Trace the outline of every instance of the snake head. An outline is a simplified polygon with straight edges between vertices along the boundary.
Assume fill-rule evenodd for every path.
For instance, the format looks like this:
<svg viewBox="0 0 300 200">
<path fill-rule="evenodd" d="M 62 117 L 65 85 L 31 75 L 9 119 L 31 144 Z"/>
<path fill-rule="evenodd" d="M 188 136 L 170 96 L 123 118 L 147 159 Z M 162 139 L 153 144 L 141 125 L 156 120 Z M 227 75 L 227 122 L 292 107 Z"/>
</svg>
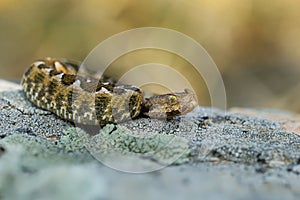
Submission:
<svg viewBox="0 0 300 200">
<path fill-rule="evenodd" d="M 198 105 L 196 95 L 190 90 L 185 88 L 184 92 L 168 93 L 169 94 L 157 95 L 153 96 L 149 98 L 146 98 L 143 105 L 143 114 L 149 117 L 154 118 L 170 118 L 181 115 L 185 114 L 191 111 Z"/>
</svg>

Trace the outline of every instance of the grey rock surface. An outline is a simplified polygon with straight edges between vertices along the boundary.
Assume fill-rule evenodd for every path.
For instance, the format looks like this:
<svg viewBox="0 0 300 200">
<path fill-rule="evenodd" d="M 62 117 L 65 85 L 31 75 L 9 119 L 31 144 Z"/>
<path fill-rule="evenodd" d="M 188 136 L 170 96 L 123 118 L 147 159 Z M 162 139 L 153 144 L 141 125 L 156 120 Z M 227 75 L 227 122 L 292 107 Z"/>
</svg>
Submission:
<svg viewBox="0 0 300 200">
<path fill-rule="evenodd" d="M 100 129 L 96 127 L 77 126 L 60 119 L 49 112 L 36 108 L 27 101 L 21 90 L 0 92 L 0 199 L 159 199 L 291 199 L 300 199 L 300 136 L 285 129 L 279 122 L 265 118 L 227 112 L 216 109 L 198 107 L 192 112 L 187 115 L 170 120 L 161 120 L 145 118 L 137 119 L 117 125 L 109 125 Z"/>
</svg>

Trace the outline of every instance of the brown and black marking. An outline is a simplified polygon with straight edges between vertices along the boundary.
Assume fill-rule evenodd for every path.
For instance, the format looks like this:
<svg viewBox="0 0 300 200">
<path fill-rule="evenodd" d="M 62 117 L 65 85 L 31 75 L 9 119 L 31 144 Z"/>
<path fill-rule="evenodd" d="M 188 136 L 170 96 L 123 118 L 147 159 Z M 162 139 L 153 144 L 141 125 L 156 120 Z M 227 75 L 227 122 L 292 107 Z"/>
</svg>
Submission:
<svg viewBox="0 0 300 200">
<path fill-rule="evenodd" d="M 171 118 L 175 116 L 182 115 L 192 110 L 197 104 L 195 95 L 189 90 L 179 93 L 173 93 L 153 96 L 144 100 L 142 90 L 136 86 L 118 84 L 110 78 L 95 79 L 94 77 L 78 74 L 79 64 L 64 60 L 60 60 L 48 58 L 34 62 L 24 73 L 21 84 L 26 95 L 31 102 L 39 107 L 50 111 L 54 113 L 58 116 L 69 121 L 82 124 L 93 125 L 99 125 L 103 126 L 108 123 L 117 123 L 132 119 L 142 115 L 155 118 Z"/>
</svg>

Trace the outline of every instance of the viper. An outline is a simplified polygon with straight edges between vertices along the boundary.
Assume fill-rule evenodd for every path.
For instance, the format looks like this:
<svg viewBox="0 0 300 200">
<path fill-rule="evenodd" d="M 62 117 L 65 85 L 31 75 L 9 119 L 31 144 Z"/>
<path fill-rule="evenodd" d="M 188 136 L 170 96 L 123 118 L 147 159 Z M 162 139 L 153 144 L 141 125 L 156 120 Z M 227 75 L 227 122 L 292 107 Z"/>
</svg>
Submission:
<svg viewBox="0 0 300 200">
<path fill-rule="evenodd" d="M 144 98 L 143 90 L 133 85 L 120 84 L 107 78 L 102 78 L 98 79 L 90 75 L 79 73 L 80 64 L 63 59 L 45 58 L 34 62 L 24 73 L 21 83 L 26 96 L 32 103 L 38 107 L 52 112 L 61 118 L 71 122 L 92 125 L 105 125 L 108 123 L 117 123 L 143 116 L 162 119 L 171 118 L 185 114 L 193 110 L 197 105 L 197 100 L 195 94 L 190 90 L 186 89 L 182 92 L 177 92 L 158 95 L 154 95 L 148 98 Z"/>
</svg>

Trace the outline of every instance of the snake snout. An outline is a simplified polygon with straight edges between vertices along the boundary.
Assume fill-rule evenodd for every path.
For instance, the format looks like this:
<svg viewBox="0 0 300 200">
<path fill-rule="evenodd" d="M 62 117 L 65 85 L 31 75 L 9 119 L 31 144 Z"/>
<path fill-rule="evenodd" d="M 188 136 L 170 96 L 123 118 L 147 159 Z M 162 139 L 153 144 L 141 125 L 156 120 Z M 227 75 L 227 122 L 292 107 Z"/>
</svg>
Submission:
<svg viewBox="0 0 300 200">
<path fill-rule="evenodd" d="M 144 110 L 143 114 L 151 118 L 157 118 L 166 119 L 185 114 L 193 110 L 197 105 L 197 100 L 195 95 L 191 90 L 185 89 L 184 92 L 179 92 L 160 95 L 153 96 L 149 98 L 145 99 L 143 109 Z"/>
</svg>

